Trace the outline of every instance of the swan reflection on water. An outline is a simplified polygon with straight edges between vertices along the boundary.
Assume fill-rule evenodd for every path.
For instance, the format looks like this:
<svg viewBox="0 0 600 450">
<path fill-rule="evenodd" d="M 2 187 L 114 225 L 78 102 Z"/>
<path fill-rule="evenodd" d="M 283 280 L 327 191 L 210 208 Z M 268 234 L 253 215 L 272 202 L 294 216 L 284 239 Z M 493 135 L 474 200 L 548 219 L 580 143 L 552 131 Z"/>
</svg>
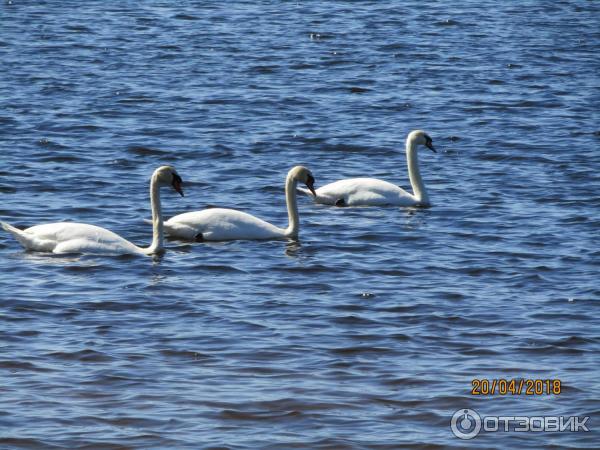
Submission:
<svg viewBox="0 0 600 450">
<path fill-rule="evenodd" d="M 291 240 L 286 243 L 284 253 L 287 256 L 293 258 L 298 258 L 302 249 L 302 246 L 299 240 Z"/>
</svg>

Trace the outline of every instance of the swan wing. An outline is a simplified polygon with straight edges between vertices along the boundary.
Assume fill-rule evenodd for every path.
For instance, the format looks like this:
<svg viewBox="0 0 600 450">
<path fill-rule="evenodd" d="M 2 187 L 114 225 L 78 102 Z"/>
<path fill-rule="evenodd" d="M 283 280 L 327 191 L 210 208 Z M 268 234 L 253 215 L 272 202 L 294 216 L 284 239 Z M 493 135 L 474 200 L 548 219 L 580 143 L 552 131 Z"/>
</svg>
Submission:
<svg viewBox="0 0 600 450">
<path fill-rule="evenodd" d="M 269 239 L 285 237 L 285 231 L 263 220 L 244 212 L 231 209 L 217 208 L 212 208 L 199 211 L 184 213 L 171 218 L 165 224 L 165 228 L 170 235 L 189 240 L 208 240 L 213 241 L 247 239 Z"/>
<path fill-rule="evenodd" d="M 355 206 L 405 205 L 412 205 L 416 203 L 416 199 L 410 194 L 401 188 L 393 184 L 383 180 L 371 178 L 351 178 L 337 181 L 333 183 L 320 187 L 317 191 L 317 202 L 332 205 Z"/>
<path fill-rule="evenodd" d="M 9 230 L 26 249 L 36 251 L 59 253 L 98 253 L 102 254 L 109 253 L 119 254 L 128 253 L 141 253 L 140 249 L 130 242 L 116 234 L 106 229 L 93 225 L 65 222 L 37 225 L 24 230 L 19 230 L 13 227 Z M 16 236 L 14 230 L 19 232 Z"/>
</svg>

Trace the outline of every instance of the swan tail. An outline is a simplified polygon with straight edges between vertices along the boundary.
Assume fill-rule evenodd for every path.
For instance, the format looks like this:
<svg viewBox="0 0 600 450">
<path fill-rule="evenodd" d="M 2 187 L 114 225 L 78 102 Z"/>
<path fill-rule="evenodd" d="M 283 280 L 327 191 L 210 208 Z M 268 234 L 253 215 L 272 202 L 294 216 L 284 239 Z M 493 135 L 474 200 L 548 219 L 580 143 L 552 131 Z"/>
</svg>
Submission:
<svg viewBox="0 0 600 450">
<path fill-rule="evenodd" d="M 322 203 L 323 199 L 317 194 L 318 195 L 315 195 L 307 189 L 299 186 L 295 186 L 299 193 L 300 192 L 307 195 L 311 198 L 316 202 L 318 203 Z"/>
<path fill-rule="evenodd" d="M 165 233 L 172 237 L 193 241 L 196 240 L 198 233 L 194 228 L 177 223 L 173 223 L 163 222 L 163 225 Z M 152 220 L 148 219 L 143 219 L 145 223 L 149 224 L 153 224 Z"/>
<path fill-rule="evenodd" d="M 328 197 L 318 193 L 317 194 L 316 196 L 311 193 L 308 189 L 301 187 L 297 187 L 297 190 L 302 193 L 305 194 L 311 198 L 312 198 L 315 203 L 322 204 L 331 205 L 335 204 L 335 200 L 332 200 Z"/>
<path fill-rule="evenodd" d="M 11 234 L 25 249 L 29 250 L 45 252 L 52 252 L 57 244 L 50 240 L 42 239 L 35 235 L 19 229 L 5 222 L 0 221 L 0 227 Z"/>
<path fill-rule="evenodd" d="M 174 228 L 169 223 L 165 221 L 163 224 L 164 229 L 168 234 L 169 230 L 171 230 Z M 150 219 L 143 219 L 143 220 L 146 224 L 153 225 L 153 221 Z"/>
<path fill-rule="evenodd" d="M 178 223 L 170 224 L 169 225 L 165 224 L 165 230 L 169 236 L 180 239 L 191 241 L 201 242 L 205 240 L 204 234 L 198 229 L 194 227 Z"/>
<path fill-rule="evenodd" d="M 0 221 L 0 225 L 3 229 L 11 234 L 23 247 L 28 248 L 35 248 L 37 243 L 37 239 L 33 236 L 28 234 L 22 230 L 19 229 L 5 222 Z"/>
<path fill-rule="evenodd" d="M 303 187 L 299 187 L 299 186 L 295 189 L 297 189 L 297 191 L 302 193 L 314 199 L 316 199 L 316 198 L 309 189 Z"/>
</svg>

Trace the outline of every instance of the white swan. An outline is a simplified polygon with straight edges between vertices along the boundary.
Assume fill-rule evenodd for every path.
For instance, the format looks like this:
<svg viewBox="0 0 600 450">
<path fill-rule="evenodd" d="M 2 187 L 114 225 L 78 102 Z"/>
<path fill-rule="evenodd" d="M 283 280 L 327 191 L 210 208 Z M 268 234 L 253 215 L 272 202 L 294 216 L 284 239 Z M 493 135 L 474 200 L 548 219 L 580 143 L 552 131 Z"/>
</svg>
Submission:
<svg viewBox="0 0 600 450">
<path fill-rule="evenodd" d="M 181 186 L 182 180 L 173 167 L 169 166 L 162 166 L 155 170 L 151 178 L 150 189 L 152 214 L 153 236 L 151 245 L 146 248 L 139 247 L 107 229 L 87 224 L 66 222 L 37 225 L 23 230 L 18 229 L 4 222 L 0 222 L 1 227 L 12 234 L 27 250 L 60 254 L 69 253 L 114 254 L 139 254 L 148 255 L 163 252 L 163 224 L 159 191 L 160 187 L 171 185 L 180 195 L 184 195 Z"/>
<path fill-rule="evenodd" d="M 414 195 L 393 184 L 379 179 L 369 178 L 354 178 L 341 180 L 328 184 L 317 189 L 314 199 L 316 203 L 340 206 L 380 206 L 385 205 L 408 206 L 430 206 L 429 198 L 420 174 L 417 153 L 417 146 L 423 145 L 435 152 L 431 139 L 424 131 L 416 130 L 409 133 L 406 142 L 406 151 L 409 175 Z M 299 188 L 303 193 L 310 194 L 307 190 Z"/>
<path fill-rule="evenodd" d="M 296 194 L 297 185 L 298 181 L 303 182 L 313 194 L 314 192 L 314 177 L 306 167 L 296 166 L 288 172 L 285 184 L 285 191 L 289 222 L 288 228 L 280 228 L 247 213 L 231 209 L 214 208 L 184 213 L 171 218 L 164 224 L 166 232 L 171 236 L 186 240 L 195 241 L 256 240 L 290 238 L 297 238 L 299 230 L 299 221 Z"/>
</svg>

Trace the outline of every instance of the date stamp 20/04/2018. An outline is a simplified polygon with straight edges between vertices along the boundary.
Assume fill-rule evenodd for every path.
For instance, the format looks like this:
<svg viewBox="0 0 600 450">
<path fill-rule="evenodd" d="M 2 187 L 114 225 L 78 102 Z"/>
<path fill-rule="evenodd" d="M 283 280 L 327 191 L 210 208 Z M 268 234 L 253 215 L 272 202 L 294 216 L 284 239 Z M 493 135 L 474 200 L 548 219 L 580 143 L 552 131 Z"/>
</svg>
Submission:
<svg viewBox="0 0 600 450">
<path fill-rule="evenodd" d="M 526 395 L 530 396 L 537 395 L 561 395 L 562 384 L 560 379 L 487 379 L 473 379 L 471 383 L 471 395 Z"/>
</svg>

